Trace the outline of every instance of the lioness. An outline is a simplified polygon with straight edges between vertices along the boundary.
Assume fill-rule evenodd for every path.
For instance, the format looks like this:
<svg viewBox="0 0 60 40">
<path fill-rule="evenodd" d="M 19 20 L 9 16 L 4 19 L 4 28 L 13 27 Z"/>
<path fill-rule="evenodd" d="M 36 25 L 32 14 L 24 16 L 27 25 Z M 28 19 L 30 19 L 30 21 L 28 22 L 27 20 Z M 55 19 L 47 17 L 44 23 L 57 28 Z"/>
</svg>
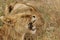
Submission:
<svg viewBox="0 0 60 40">
<path fill-rule="evenodd" d="M 36 9 L 31 6 L 30 5 L 17 3 L 17 5 L 16 3 L 13 7 L 12 5 L 6 6 L 5 12 L 5 16 L 0 17 L 0 19 L 1 19 L 3 23 L 3 27 L 0 28 L 0 40 L 24 40 L 24 36 L 26 32 L 28 32 L 32 34 L 34 34 L 38 31 L 36 31 L 36 27 L 39 26 L 43 25 L 41 14 L 35 10 Z"/>
</svg>

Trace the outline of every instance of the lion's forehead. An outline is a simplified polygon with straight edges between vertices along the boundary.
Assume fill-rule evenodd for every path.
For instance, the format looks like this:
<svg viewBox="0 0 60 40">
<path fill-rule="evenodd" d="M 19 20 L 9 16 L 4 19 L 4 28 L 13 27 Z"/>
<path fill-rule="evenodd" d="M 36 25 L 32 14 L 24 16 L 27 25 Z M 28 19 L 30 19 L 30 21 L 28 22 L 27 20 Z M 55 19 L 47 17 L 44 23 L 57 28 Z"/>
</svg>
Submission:
<svg viewBox="0 0 60 40">
<path fill-rule="evenodd" d="M 25 9 L 30 8 L 28 6 L 24 4 L 18 4 L 20 3 L 16 4 L 14 7 L 14 11 L 16 9 L 24 9 L 27 8 Z"/>
</svg>

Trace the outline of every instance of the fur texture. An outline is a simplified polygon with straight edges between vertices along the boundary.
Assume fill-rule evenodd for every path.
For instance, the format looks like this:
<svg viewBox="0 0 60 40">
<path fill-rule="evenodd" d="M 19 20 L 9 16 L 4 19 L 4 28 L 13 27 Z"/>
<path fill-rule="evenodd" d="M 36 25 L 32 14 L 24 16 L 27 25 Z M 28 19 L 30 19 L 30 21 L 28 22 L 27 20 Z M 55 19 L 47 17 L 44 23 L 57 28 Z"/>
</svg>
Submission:
<svg viewBox="0 0 60 40">
<path fill-rule="evenodd" d="M 27 34 L 27 32 L 33 34 L 37 33 L 36 29 L 37 30 L 36 28 L 41 26 L 41 24 L 42 26 L 44 22 L 43 22 L 41 14 L 35 10 L 35 8 L 26 4 L 22 4 L 18 3 L 13 6 L 11 4 L 10 6 L 6 6 L 5 12 L 5 16 L 1 17 L 0 18 L 4 24 L 3 23 L 3 27 L 0 28 L 0 40 L 24 40 L 24 36 L 26 32 Z"/>
</svg>

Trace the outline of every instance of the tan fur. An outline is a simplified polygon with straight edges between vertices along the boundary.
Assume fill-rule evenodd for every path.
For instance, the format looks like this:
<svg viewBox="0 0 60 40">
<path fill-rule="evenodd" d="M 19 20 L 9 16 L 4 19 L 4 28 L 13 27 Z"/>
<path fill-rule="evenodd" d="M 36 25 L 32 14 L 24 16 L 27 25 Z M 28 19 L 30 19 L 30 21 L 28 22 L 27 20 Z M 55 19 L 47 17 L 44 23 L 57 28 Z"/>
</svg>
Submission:
<svg viewBox="0 0 60 40">
<path fill-rule="evenodd" d="M 36 26 L 40 27 L 38 26 L 43 25 L 43 21 L 40 14 L 38 13 L 40 12 L 38 12 L 32 7 L 28 5 L 17 3 L 13 8 L 11 12 L 7 12 L 6 16 L 3 16 L 3 18 L 0 18 L 4 24 L 3 23 L 3 27 L 0 28 L 0 40 L 23 40 L 24 36 L 25 33 L 28 32 L 33 34 L 33 32 L 36 33 L 33 31 L 28 29 L 28 25 L 31 21 L 33 24 L 33 30 L 35 27 L 35 32 L 36 30 Z M 5 11 L 5 12 L 8 11 L 10 9 L 7 8 Z M 35 17 L 36 18 L 33 17 L 34 15 Z M 34 23 L 32 22 L 35 21 Z M 8 10 L 7 10 L 7 9 L 8 9 Z"/>
</svg>

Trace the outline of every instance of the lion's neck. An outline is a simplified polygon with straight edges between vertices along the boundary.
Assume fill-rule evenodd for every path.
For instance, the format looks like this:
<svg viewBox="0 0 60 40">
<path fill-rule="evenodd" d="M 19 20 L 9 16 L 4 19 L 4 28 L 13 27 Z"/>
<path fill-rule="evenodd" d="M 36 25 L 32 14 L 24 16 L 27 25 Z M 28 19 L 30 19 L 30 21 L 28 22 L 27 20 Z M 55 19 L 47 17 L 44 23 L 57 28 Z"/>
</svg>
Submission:
<svg viewBox="0 0 60 40">
<path fill-rule="evenodd" d="M 10 36 L 14 39 L 19 40 L 23 40 L 24 34 L 25 33 L 20 33 L 16 32 L 13 28 L 10 33 Z"/>
<path fill-rule="evenodd" d="M 23 40 L 24 34 L 25 33 L 19 33 L 14 30 L 14 29 L 9 26 L 4 25 L 6 26 L 2 29 L 6 29 L 4 30 L 7 35 L 5 36 L 10 37 L 6 39 L 9 40 L 7 39 L 19 40 Z"/>
</svg>

